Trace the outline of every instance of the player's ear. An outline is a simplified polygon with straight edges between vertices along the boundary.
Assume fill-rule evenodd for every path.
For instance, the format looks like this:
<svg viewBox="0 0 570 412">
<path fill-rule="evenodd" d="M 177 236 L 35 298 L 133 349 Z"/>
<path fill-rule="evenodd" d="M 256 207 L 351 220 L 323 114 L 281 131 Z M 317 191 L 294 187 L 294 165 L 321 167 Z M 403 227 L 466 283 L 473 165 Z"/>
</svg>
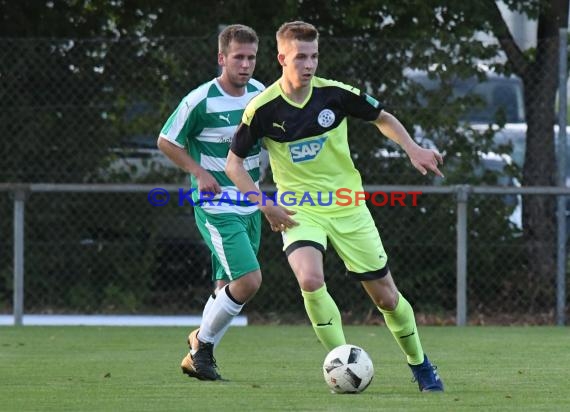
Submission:
<svg viewBox="0 0 570 412">
<path fill-rule="evenodd" d="M 281 66 L 286 66 L 285 61 L 285 55 L 282 53 L 278 53 L 277 57 L 278 61 Z"/>
<path fill-rule="evenodd" d="M 218 52 L 218 65 L 220 66 L 224 66 L 225 64 L 225 57 L 223 53 L 222 52 Z"/>
</svg>

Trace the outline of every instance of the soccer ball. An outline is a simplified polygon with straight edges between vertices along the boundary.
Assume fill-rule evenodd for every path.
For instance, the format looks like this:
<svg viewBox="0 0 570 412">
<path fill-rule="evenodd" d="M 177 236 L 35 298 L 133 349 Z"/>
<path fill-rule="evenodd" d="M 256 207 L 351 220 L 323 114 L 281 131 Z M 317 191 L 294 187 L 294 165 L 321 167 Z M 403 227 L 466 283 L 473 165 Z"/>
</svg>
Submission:
<svg viewBox="0 0 570 412">
<path fill-rule="evenodd" d="M 365 390 L 371 382 L 374 375 L 374 369 L 373 364 L 368 354 L 361 348 L 357 346 L 349 344 L 345 344 L 337 347 L 330 351 L 326 357 L 323 364 L 323 370 L 325 381 L 332 390 L 337 393 L 359 393 Z"/>
</svg>

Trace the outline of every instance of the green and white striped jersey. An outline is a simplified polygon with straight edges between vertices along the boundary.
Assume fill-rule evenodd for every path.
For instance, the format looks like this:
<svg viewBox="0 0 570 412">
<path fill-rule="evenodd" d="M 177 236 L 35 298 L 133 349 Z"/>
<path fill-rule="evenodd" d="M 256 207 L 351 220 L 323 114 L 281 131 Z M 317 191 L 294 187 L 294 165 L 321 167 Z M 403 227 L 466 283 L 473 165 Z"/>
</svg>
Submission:
<svg viewBox="0 0 570 412">
<path fill-rule="evenodd" d="M 233 136 L 242 118 L 243 111 L 250 100 L 264 90 L 264 85 L 251 78 L 246 87 L 246 93 L 239 97 L 230 96 L 224 92 L 217 79 L 213 79 L 190 92 L 182 101 L 163 126 L 160 136 L 187 151 L 189 155 L 215 178 L 223 191 L 214 197 L 209 194 L 200 194 L 196 190 L 192 192 L 192 202 L 210 214 L 226 213 L 249 214 L 256 211 L 257 207 L 248 202 L 225 173 L 226 159 Z M 244 166 L 259 188 L 259 160 L 260 144 L 250 150 L 245 159 Z M 197 189 L 198 185 L 195 176 L 189 175 L 191 187 Z"/>
</svg>

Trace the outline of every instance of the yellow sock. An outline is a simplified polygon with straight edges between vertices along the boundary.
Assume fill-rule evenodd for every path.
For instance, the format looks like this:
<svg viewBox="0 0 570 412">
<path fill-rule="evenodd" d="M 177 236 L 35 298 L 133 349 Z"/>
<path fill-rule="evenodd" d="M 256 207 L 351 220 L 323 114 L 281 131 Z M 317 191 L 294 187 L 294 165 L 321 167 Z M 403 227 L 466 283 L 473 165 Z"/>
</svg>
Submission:
<svg viewBox="0 0 570 412">
<path fill-rule="evenodd" d="M 336 347 L 346 343 L 343 331 L 341 316 L 337 306 L 327 290 L 326 285 L 324 285 L 319 289 L 312 292 L 301 290 L 304 301 L 305 308 L 317 336 L 327 351 L 329 351 Z"/>
<path fill-rule="evenodd" d="M 424 359 L 424 354 L 417 329 L 413 309 L 407 300 L 399 293 L 399 299 L 396 307 L 393 311 L 389 311 L 378 308 L 383 315 L 387 326 L 396 340 L 402 351 L 407 356 L 407 360 L 410 365 L 414 365 L 421 364 Z"/>
</svg>

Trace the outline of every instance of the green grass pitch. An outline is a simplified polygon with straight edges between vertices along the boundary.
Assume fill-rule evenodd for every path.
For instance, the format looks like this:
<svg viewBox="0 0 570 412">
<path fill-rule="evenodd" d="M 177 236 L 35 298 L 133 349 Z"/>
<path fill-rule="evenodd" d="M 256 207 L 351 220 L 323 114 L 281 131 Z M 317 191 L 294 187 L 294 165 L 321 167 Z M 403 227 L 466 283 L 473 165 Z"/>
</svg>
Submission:
<svg viewBox="0 0 570 412">
<path fill-rule="evenodd" d="M 0 411 L 324 411 L 464 411 L 570 411 L 570 334 L 568 328 L 552 327 L 420 327 L 424 348 L 437 367 L 447 388 L 444 394 L 421 394 L 411 379 L 411 373 L 391 336 L 384 326 L 346 326 L 345 331 L 348 342 L 364 347 L 374 360 L 376 373 L 372 384 L 364 393 L 356 395 L 331 394 L 323 381 L 321 366 L 326 353 L 317 341 L 310 326 L 254 326 L 231 328 L 215 353 L 221 373 L 228 382 L 201 382 L 181 374 L 179 363 L 186 351 L 185 340 L 187 328 L 155 327 L 0 327 Z"/>
</svg>

